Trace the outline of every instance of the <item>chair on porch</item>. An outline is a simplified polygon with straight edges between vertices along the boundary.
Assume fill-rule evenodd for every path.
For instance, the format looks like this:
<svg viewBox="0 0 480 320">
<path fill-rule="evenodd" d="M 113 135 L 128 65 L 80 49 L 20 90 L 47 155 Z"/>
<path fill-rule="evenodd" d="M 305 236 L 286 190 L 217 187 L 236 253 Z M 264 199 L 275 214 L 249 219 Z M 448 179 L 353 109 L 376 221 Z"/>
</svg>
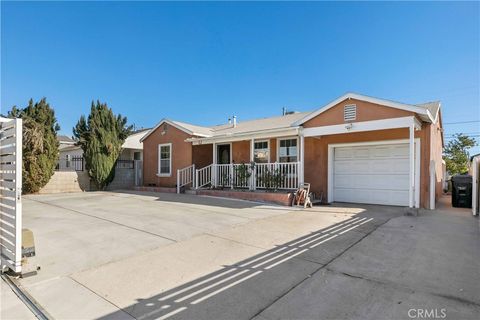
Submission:
<svg viewBox="0 0 480 320">
<path fill-rule="evenodd" d="M 308 207 L 312 208 L 312 204 L 310 192 L 310 183 L 301 183 L 295 193 L 293 201 L 293 205 L 297 205 L 298 206 L 303 205 L 305 209 L 306 208 Z"/>
</svg>

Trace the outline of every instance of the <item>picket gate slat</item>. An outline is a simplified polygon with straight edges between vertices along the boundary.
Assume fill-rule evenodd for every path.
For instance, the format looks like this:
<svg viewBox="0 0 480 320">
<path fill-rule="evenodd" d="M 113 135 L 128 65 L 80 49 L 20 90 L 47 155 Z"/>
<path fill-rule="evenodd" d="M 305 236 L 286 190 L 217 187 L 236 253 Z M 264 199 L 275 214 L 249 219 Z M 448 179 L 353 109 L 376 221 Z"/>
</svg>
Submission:
<svg viewBox="0 0 480 320">
<path fill-rule="evenodd" d="M 0 117 L 0 158 L 0 266 L 2 270 L 10 269 L 17 273 L 21 272 L 22 216 L 22 205 L 21 201 L 22 185 L 22 119 L 9 119 Z"/>
</svg>

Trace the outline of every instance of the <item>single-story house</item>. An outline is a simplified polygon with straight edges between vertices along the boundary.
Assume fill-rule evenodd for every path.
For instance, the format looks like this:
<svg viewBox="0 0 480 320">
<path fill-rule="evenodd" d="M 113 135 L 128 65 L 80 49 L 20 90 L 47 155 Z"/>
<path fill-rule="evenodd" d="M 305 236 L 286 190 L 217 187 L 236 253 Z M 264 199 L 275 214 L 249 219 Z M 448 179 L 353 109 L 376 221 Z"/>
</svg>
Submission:
<svg viewBox="0 0 480 320">
<path fill-rule="evenodd" d="M 347 93 L 322 107 L 309 112 L 292 113 L 274 117 L 238 122 L 235 117 L 225 124 L 209 127 L 194 125 L 178 121 L 163 119 L 143 137 L 143 186 L 174 187 L 184 180 L 186 174 L 191 176 L 193 188 L 213 186 L 247 186 L 252 189 L 268 188 L 270 181 L 276 181 L 276 189 L 293 189 L 303 182 L 310 182 L 312 191 L 326 202 L 345 202 L 433 208 L 437 197 L 441 194 L 443 174 L 442 165 L 443 134 L 440 107 L 440 102 L 413 104 L 400 103 L 353 93 Z M 244 175 L 245 167 L 245 163 L 252 174 Z"/>
<path fill-rule="evenodd" d="M 74 140 L 64 135 L 60 135 L 56 137 L 59 142 L 59 159 L 57 167 L 57 170 L 64 171 L 75 170 L 79 171 L 83 170 L 83 162 L 77 160 L 83 158 L 83 151 L 80 146 L 76 145 Z M 122 149 L 119 160 L 143 160 L 143 144 L 139 141 L 149 132 L 150 128 L 147 129 L 142 129 L 134 132 L 128 136 L 122 145 Z"/>
<path fill-rule="evenodd" d="M 59 143 L 59 160 L 57 166 L 57 170 L 62 171 L 66 171 L 78 169 L 79 167 L 75 162 L 74 164 L 74 159 L 83 158 L 83 151 L 80 146 L 75 146 L 75 141 L 71 138 L 67 136 L 63 135 L 58 135 L 57 139 Z"/>
</svg>

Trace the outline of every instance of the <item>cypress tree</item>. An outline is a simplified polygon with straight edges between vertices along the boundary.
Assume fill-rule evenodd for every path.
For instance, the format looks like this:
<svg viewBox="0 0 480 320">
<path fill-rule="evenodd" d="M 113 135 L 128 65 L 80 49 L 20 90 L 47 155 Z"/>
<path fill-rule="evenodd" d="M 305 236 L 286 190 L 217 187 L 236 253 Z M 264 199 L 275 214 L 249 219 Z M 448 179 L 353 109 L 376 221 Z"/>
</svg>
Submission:
<svg viewBox="0 0 480 320">
<path fill-rule="evenodd" d="M 131 132 L 132 127 L 127 125 L 127 118 L 120 115 L 115 116 L 112 110 L 105 103 L 95 102 L 92 101 L 91 110 L 87 118 L 82 115 L 73 130 L 73 134 L 84 153 L 87 168 L 89 175 L 96 185 L 98 189 L 102 190 L 114 179 L 116 162 L 121 152 L 121 146 Z"/>
<path fill-rule="evenodd" d="M 22 109 L 15 106 L 8 113 L 7 117 L 12 118 L 23 118 L 23 145 L 22 149 L 23 153 L 22 177 L 23 183 L 23 193 L 33 193 L 38 192 L 41 188 L 47 184 L 53 174 L 58 160 L 59 149 L 59 144 L 57 138 L 57 133 L 60 129 L 59 125 L 55 117 L 54 111 L 47 102 L 45 97 L 35 104 L 31 98 L 27 107 Z"/>
</svg>

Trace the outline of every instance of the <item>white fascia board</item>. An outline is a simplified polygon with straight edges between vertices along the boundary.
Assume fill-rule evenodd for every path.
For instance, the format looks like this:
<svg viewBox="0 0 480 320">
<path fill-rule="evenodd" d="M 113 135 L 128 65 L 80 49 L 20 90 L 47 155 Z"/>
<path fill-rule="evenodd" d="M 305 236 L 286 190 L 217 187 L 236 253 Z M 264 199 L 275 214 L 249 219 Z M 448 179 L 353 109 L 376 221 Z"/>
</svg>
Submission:
<svg viewBox="0 0 480 320">
<path fill-rule="evenodd" d="M 293 136 L 299 134 L 299 127 L 295 127 L 295 128 L 267 130 L 264 130 L 240 134 L 236 134 L 216 136 L 203 138 L 189 138 L 184 141 L 188 142 L 192 142 L 193 145 L 209 144 L 218 143 L 224 143 L 228 142 L 248 140 L 255 139 L 263 139 L 280 137 Z"/>
<path fill-rule="evenodd" d="M 303 133 L 305 137 L 309 137 L 327 135 L 337 134 L 358 132 L 379 130 L 400 128 L 404 128 L 408 127 L 413 123 L 418 129 L 418 125 L 422 126 L 415 117 L 411 116 L 409 117 L 393 118 L 389 119 L 368 121 L 326 126 L 307 128 L 303 128 Z"/>
<path fill-rule="evenodd" d="M 363 101 L 394 108 L 412 112 L 422 115 L 426 115 L 432 121 L 433 121 L 431 117 L 425 108 L 420 107 L 412 105 L 400 103 L 388 100 L 377 98 L 367 96 L 354 93 L 348 93 L 332 101 L 323 107 L 309 114 L 291 125 L 296 126 L 301 125 L 338 104 L 343 101 L 349 99 L 353 99 Z"/>
<path fill-rule="evenodd" d="M 193 136 L 205 137 L 209 137 L 206 135 L 194 132 L 183 127 L 179 125 L 168 119 L 163 119 L 153 128 L 141 139 L 140 138 L 140 142 L 142 142 L 150 135 L 156 130 L 164 123 L 166 123 L 180 130 Z"/>
</svg>

